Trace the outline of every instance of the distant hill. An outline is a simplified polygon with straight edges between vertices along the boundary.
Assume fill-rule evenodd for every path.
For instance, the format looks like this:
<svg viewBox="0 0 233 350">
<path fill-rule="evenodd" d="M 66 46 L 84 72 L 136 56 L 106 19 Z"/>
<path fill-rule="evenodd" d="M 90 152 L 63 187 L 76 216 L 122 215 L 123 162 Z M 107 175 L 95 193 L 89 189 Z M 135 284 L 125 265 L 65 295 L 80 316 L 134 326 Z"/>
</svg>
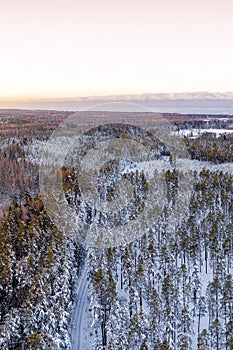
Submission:
<svg viewBox="0 0 233 350">
<path fill-rule="evenodd" d="M 93 96 L 65 98 L 51 98 L 12 100 L 0 100 L 0 108 L 13 108 L 53 110 L 70 111 L 76 111 L 88 108 L 107 109 L 109 107 L 102 105 L 106 103 L 130 103 L 145 107 L 153 108 L 158 112 L 182 113 L 211 114 L 229 114 L 233 115 L 233 92 L 227 92 L 223 93 L 217 92 L 194 92 L 190 93 L 154 93 L 132 94 L 113 95 L 103 96 Z M 119 105 L 119 110 L 122 110 L 123 107 Z"/>
</svg>

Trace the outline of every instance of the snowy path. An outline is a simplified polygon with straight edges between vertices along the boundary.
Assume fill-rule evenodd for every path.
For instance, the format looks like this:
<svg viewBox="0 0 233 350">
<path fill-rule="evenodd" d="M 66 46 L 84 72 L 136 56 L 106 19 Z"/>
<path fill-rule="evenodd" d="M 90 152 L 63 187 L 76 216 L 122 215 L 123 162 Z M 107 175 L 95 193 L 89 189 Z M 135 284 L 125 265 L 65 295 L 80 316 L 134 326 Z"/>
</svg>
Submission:
<svg viewBox="0 0 233 350">
<path fill-rule="evenodd" d="M 84 265 L 83 269 L 78 281 L 76 288 L 76 292 L 77 300 L 73 314 L 73 319 L 72 324 L 73 326 L 71 330 L 71 346 L 72 350 L 91 350 L 92 348 L 90 342 L 90 338 L 88 335 L 90 331 L 90 326 L 88 326 L 88 320 L 87 316 L 88 310 L 88 303 L 87 299 L 88 291 L 88 270 L 86 265 Z"/>
</svg>

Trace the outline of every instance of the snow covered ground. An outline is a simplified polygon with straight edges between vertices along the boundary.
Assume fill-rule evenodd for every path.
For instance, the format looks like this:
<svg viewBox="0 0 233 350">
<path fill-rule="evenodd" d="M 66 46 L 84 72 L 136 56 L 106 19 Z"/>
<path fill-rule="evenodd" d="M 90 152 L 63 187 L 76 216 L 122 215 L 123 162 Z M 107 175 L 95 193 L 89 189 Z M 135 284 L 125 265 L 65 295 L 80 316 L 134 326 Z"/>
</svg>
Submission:
<svg viewBox="0 0 233 350">
<path fill-rule="evenodd" d="M 218 137 L 225 134 L 229 134 L 233 133 L 233 129 L 217 129 L 213 128 L 205 129 L 198 129 L 192 128 L 194 129 L 181 129 L 178 133 L 178 135 L 182 136 L 191 137 L 193 138 L 198 137 L 202 134 L 207 133 L 215 133 L 216 135 L 216 137 Z"/>
<path fill-rule="evenodd" d="M 150 177 L 148 178 L 152 178 L 156 169 L 159 172 L 176 169 L 180 171 L 186 172 L 191 171 L 195 171 L 199 172 L 204 168 L 213 171 L 218 171 L 227 172 L 233 174 L 233 163 L 214 164 L 206 161 L 202 161 L 187 159 L 177 159 L 175 165 L 171 165 L 169 161 L 169 157 L 163 157 L 158 160 L 138 162 L 136 168 L 132 170 L 137 170 L 142 171 Z"/>
</svg>

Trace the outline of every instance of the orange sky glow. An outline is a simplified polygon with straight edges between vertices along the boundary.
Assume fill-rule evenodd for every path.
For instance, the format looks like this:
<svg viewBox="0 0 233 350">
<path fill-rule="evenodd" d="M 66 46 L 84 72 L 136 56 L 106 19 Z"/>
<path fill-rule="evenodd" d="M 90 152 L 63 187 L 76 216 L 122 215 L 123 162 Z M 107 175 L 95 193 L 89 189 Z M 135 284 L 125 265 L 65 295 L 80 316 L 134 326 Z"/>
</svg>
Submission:
<svg viewBox="0 0 233 350">
<path fill-rule="evenodd" d="M 21 0 L 0 0 L 1 9 L 0 14 L 0 94 L 1 98 L 42 97 L 63 97 L 152 92 L 233 91 L 233 27 L 232 23 L 233 5 L 232 0 L 153 0 L 120 0 L 116 1 L 108 0 L 51 0 L 47 1 Z"/>
</svg>

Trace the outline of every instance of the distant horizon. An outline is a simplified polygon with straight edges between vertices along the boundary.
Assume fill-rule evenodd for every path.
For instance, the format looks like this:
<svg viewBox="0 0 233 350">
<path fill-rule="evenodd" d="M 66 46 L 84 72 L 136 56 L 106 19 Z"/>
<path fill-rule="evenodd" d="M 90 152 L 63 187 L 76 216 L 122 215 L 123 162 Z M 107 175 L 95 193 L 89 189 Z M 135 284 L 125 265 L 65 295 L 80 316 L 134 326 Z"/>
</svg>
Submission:
<svg viewBox="0 0 233 350">
<path fill-rule="evenodd" d="M 0 102 L 14 102 L 18 101 L 22 102 L 31 101 L 51 101 L 62 100 L 66 101 L 71 100 L 109 100 L 113 99 L 114 100 L 129 99 L 140 98 L 152 98 L 161 100 L 164 99 L 173 99 L 171 100 L 180 99 L 218 99 L 233 99 L 233 91 L 209 91 L 201 90 L 199 91 L 172 91 L 168 92 L 164 91 L 158 92 L 153 92 L 149 91 L 145 92 L 114 93 L 110 93 L 100 94 L 101 93 L 91 94 L 55 95 L 34 95 L 12 96 L 0 96 Z"/>
<path fill-rule="evenodd" d="M 99 111 L 122 111 L 126 110 L 129 111 L 146 110 L 158 113 L 202 114 L 233 115 L 233 92 L 227 92 L 223 93 L 217 92 L 192 92 L 190 93 L 153 93 L 131 94 L 91 96 L 74 97 L 32 98 L 0 100 L 0 109 L 38 110 L 71 111 L 75 112 L 76 111 L 92 110 Z"/>
</svg>

